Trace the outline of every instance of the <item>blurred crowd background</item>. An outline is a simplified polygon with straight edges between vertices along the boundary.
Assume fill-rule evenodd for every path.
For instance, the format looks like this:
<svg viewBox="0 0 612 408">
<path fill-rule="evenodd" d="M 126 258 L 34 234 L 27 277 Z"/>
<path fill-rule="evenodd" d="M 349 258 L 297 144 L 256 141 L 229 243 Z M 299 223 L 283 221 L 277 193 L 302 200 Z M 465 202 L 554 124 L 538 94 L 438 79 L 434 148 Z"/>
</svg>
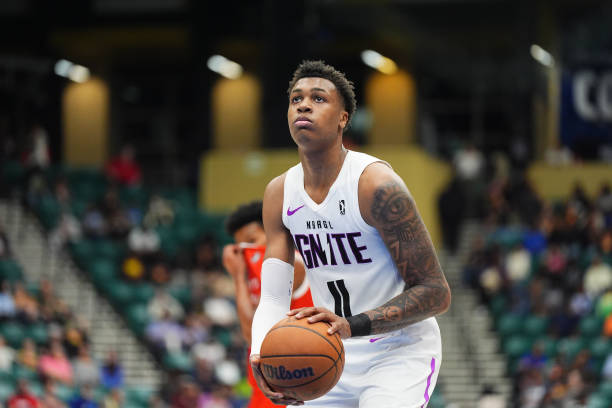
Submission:
<svg viewBox="0 0 612 408">
<path fill-rule="evenodd" d="M 504 361 L 503 378 L 511 386 L 507 394 L 493 384 L 478 384 L 470 404 L 455 399 L 450 370 L 442 373 L 430 407 L 498 407 L 603 408 L 612 406 L 612 54 L 612 3 L 601 0 L 393 0 L 370 3 L 350 0 L 208 2 L 192 0 L 2 0 L 0 8 L 0 405 L 10 407 L 126 407 L 221 408 L 246 406 L 250 390 L 245 379 L 245 349 L 236 314 L 233 281 L 219 261 L 223 246 L 232 242 L 224 226 L 225 216 L 238 205 L 261 197 L 267 181 L 299 160 L 286 126 L 287 86 L 293 71 L 303 59 L 322 59 L 343 71 L 355 84 L 358 108 L 344 140 L 345 147 L 387 159 L 410 187 L 443 261 L 460 264 L 452 289 L 476 298 L 474 312 L 486 315 Z M 142 385 L 128 370 L 129 350 L 120 346 L 93 350 L 91 344 L 106 334 L 59 294 L 60 277 L 43 261 L 40 274 L 26 267 L 28 223 L 34 225 L 48 253 L 61 254 L 94 289 L 91 295 L 106 301 L 159 373 L 161 381 Z M 465 224 L 477 225 L 479 233 L 466 240 Z M 467 346 L 465 361 L 476 360 L 476 352 Z M 469 317 L 450 311 L 456 321 Z M 17 207 L 25 216 L 13 217 Z"/>
</svg>

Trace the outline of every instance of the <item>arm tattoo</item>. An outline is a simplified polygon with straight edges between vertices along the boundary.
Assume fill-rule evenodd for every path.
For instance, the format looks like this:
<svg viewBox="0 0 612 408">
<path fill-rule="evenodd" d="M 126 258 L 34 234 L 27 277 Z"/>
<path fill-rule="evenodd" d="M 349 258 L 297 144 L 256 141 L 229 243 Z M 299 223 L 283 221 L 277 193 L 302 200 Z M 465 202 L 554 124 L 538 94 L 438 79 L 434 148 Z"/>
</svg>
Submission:
<svg viewBox="0 0 612 408">
<path fill-rule="evenodd" d="M 380 333 L 398 329 L 436 315 L 446 310 L 450 302 L 450 291 L 435 253 L 432 242 L 413 201 L 405 188 L 399 183 L 393 181 L 380 186 L 375 192 L 371 212 L 373 218 L 378 225 L 378 230 L 390 253 L 406 285 L 405 291 L 376 309 L 366 312 L 371 321 L 372 334 Z"/>
</svg>

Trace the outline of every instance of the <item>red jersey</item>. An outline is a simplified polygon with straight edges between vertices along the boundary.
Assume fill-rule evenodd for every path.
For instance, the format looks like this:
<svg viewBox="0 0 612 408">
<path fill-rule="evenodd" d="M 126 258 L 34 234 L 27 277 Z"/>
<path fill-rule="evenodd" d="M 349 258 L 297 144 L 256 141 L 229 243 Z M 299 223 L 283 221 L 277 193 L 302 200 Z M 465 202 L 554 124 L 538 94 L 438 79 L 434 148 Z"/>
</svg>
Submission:
<svg viewBox="0 0 612 408">
<path fill-rule="evenodd" d="M 7 408 L 38 408 L 40 405 L 37 399 L 33 395 L 27 394 L 16 394 L 10 398 L 7 402 Z"/>
<path fill-rule="evenodd" d="M 257 306 L 259 302 L 261 290 L 261 270 L 264 259 L 265 251 L 265 246 L 245 246 L 243 252 L 247 267 L 247 282 L 252 304 Z M 252 388 L 253 392 L 249 403 L 248 408 L 282 407 L 272 403 L 263 393 L 256 384 L 249 361 L 247 361 L 248 380 Z M 313 306 L 310 289 L 305 278 L 303 284 L 294 291 L 290 307 L 293 309 L 303 307 Z"/>
</svg>

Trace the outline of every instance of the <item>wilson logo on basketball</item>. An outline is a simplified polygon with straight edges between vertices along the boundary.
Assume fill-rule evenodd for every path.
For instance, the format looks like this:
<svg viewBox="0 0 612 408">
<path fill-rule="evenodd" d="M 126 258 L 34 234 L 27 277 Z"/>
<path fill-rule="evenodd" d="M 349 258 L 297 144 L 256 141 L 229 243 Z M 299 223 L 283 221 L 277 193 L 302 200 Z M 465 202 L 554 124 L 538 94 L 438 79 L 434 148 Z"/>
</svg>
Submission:
<svg viewBox="0 0 612 408">
<path fill-rule="evenodd" d="M 282 365 L 278 366 L 263 364 L 263 368 L 267 377 L 280 380 L 287 380 L 304 378 L 309 377 L 313 377 L 314 373 L 312 367 L 310 367 L 292 370 L 288 370 Z"/>
</svg>

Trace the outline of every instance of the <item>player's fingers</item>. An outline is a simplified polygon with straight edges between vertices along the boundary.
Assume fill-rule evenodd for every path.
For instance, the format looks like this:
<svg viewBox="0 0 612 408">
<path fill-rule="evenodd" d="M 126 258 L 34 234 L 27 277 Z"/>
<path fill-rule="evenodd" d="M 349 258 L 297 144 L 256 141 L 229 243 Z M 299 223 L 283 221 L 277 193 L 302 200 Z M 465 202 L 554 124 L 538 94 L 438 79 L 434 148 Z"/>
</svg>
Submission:
<svg viewBox="0 0 612 408">
<path fill-rule="evenodd" d="M 309 317 L 308 320 L 309 323 L 315 323 L 321 321 L 325 321 L 329 322 L 333 321 L 333 315 L 329 312 L 325 311 L 327 312 L 323 312 L 315 314 Z"/>
<path fill-rule="evenodd" d="M 305 307 L 307 308 L 303 308 L 294 316 L 298 319 L 305 317 L 311 316 L 320 312 L 318 308 L 312 307 Z"/>
<path fill-rule="evenodd" d="M 288 312 L 287 313 L 288 316 L 293 316 L 307 308 L 308 307 L 303 307 L 299 308 L 293 309 Z"/>
</svg>

